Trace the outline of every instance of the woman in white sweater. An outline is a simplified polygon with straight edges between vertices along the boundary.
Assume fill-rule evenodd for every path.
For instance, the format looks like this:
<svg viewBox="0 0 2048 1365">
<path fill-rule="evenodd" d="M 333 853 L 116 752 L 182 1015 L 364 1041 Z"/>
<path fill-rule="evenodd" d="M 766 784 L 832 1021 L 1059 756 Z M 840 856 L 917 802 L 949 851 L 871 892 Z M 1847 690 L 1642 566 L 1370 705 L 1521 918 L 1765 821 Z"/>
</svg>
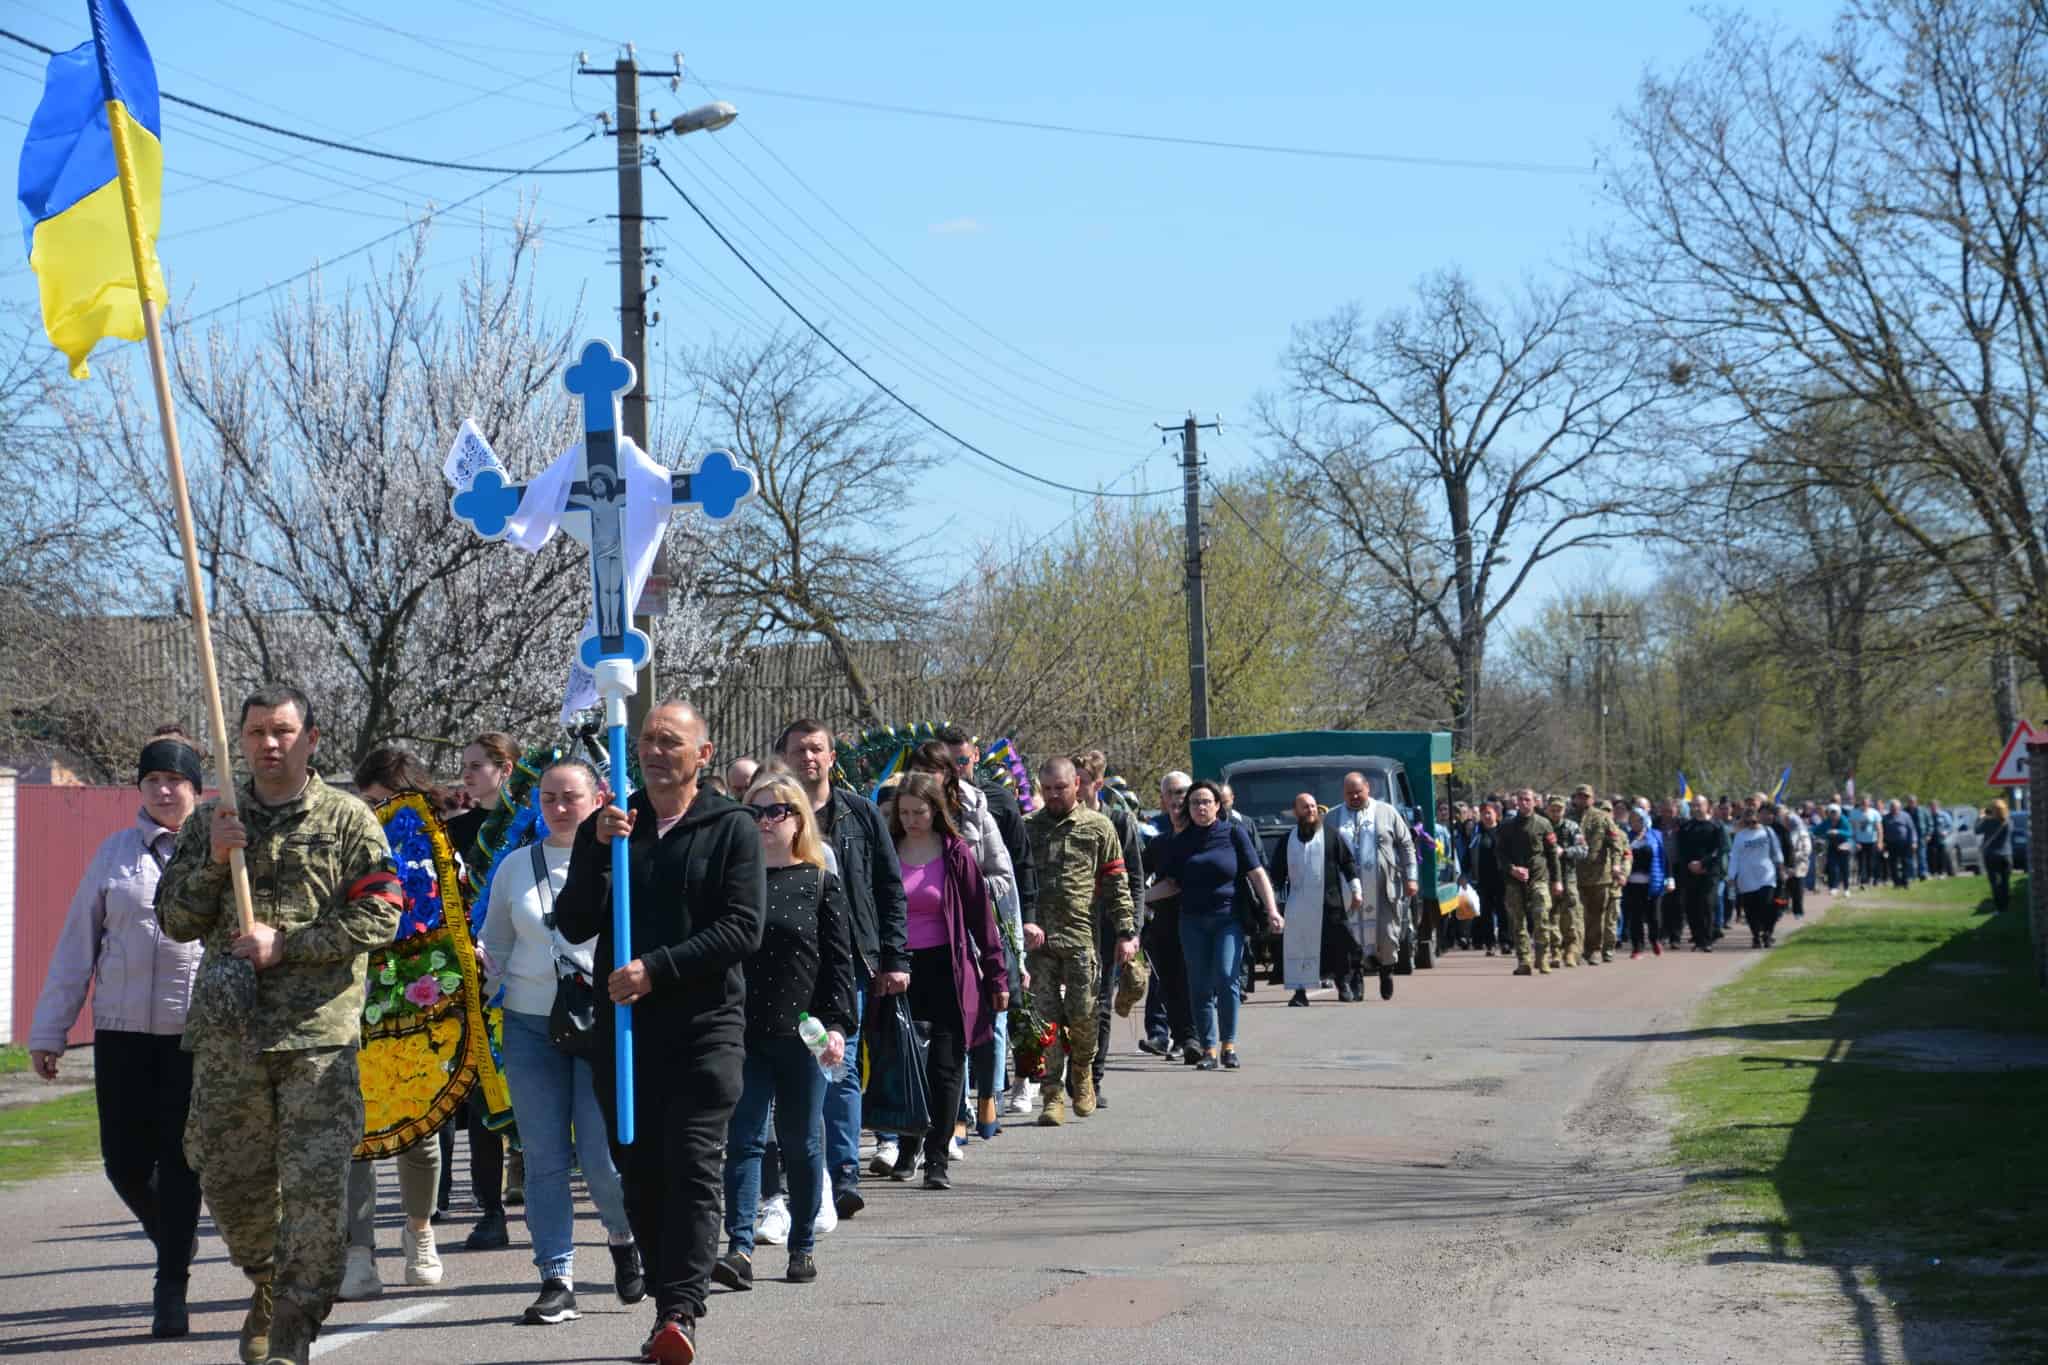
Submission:
<svg viewBox="0 0 2048 1365">
<path fill-rule="evenodd" d="M 503 985 L 503 1063 L 526 1159 L 525 1217 L 542 1283 L 540 1296 L 523 1315 L 529 1324 L 555 1324 L 578 1317 L 574 1293 L 573 1205 L 569 1178 L 572 1148 L 610 1243 L 616 1292 L 621 1302 L 635 1303 L 645 1296 L 644 1277 L 608 1143 L 608 1130 L 595 1097 L 590 1062 L 564 1054 L 549 1041 L 549 1020 L 560 974 L 575 971 L 588 981 L 592 966 L 592 941 L 570 944 L 553 929 L 553 901 L 566 880 L 577 827 L 603 804 L 596 772 L 580 760 L 563 760 L 544 771 L 538 788 L 546 840 L 506 854 L 493 877 L 482 940 L 490 961 L 487 998 Z"/>
<path fill-rule="evenodd" d="M 1745 801 L 1741 823 L 1731 839 L 1729 877 L 1736 885 L 1740 906 L 1751 931 L 1753 947 L 1773 947 L 1775 926 L 1779 913 L 1777 898 L 1784 874 L 1784 858 L 1777 830 L 1765 822 L 1769 817 L 1770 799 L 1758 792 Z"/>
</svg>

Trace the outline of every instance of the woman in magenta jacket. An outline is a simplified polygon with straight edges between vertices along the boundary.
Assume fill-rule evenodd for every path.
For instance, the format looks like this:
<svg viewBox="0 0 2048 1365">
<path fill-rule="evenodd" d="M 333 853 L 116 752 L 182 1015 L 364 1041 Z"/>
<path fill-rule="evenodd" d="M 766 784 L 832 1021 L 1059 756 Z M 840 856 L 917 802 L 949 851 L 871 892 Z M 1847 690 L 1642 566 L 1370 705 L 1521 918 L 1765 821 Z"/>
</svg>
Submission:
<svg viewBox="0 0 2048 1365">
<path fill-rule="evenodd" d="M 961 1108 L 967 1050 L 992 1038 L 996 1014 L 1008 1008 L 1009 988 L 1003 945 L 997 929 L 990 892 L 973 851 L 954 827 L 942 782 L 929 773 L 912 772 L 898 787 L 889 813 L 906 893 L 906 936 L 911 958 L 909 1002 L 913 1018 L 929 1025 L 930 1128 L 924 1136 L 903 1135 L 891 1174 L 895 1180 L 910 1179 L 921 1143 L 925 1154 L 925 1189 L 950 1189 L 949 1167 L 956 1116 Z"/>
</svg>

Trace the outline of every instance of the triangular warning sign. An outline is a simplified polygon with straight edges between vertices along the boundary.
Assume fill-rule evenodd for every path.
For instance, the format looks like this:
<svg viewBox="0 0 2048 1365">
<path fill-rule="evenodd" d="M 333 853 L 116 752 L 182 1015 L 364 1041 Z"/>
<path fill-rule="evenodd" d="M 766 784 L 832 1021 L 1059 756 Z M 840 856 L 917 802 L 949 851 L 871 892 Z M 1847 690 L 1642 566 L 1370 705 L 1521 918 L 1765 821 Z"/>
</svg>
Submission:
<svg viewBox="0 0 2048 1365">
<path fill-rule="evenodd" d="M 2048 740 L 2048 734 L 2036 729 L 2028 722 L 2022 719 L 2015 727 L 1989 777 L 1989 785 L 2011 787 L 2028 785 L 2029 777 L 2027 744 L 2031 740 Z"/>
</svg>

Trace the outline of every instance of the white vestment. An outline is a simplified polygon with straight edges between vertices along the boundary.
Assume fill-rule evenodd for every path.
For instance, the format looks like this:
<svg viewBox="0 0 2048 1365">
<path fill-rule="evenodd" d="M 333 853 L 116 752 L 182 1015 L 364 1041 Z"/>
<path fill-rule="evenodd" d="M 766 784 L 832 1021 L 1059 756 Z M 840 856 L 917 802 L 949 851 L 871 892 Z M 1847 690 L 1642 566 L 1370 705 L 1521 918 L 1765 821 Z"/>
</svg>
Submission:
<svg viewBox="0 0 2048 1365">
<path fill-rule="evenodd" d="M 1322 953 L 1326 857 L 1324 844 L 1325 826 L 1319 823 L 1313 837 L 1304 844 L 1296 830 L 1285 835 L 1288 887 L 1284 915 L 1283 959 L 1286 987 L 1291 990 L 1312 990 L 1318 988 L 1322 980 L 1321 959 Z"/>
</svg>

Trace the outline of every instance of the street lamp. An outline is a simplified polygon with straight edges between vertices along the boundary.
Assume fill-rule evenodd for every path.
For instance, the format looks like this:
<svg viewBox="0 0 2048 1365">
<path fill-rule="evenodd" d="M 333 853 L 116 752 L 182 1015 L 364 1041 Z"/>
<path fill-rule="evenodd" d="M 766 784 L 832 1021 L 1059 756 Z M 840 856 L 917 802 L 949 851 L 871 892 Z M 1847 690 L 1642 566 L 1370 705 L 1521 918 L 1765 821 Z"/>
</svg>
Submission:
<svg viewBox="0 0 2048 1365">
<path fill-rule="evenodd" d="M 677 134 L 686 134 L 701 130 L 716 132 L 730 125 L 738 116 L 738 109 L 727 101 L 714 101 L 678 115 L 671 122 L 669 130 Z"/>
</svg>

